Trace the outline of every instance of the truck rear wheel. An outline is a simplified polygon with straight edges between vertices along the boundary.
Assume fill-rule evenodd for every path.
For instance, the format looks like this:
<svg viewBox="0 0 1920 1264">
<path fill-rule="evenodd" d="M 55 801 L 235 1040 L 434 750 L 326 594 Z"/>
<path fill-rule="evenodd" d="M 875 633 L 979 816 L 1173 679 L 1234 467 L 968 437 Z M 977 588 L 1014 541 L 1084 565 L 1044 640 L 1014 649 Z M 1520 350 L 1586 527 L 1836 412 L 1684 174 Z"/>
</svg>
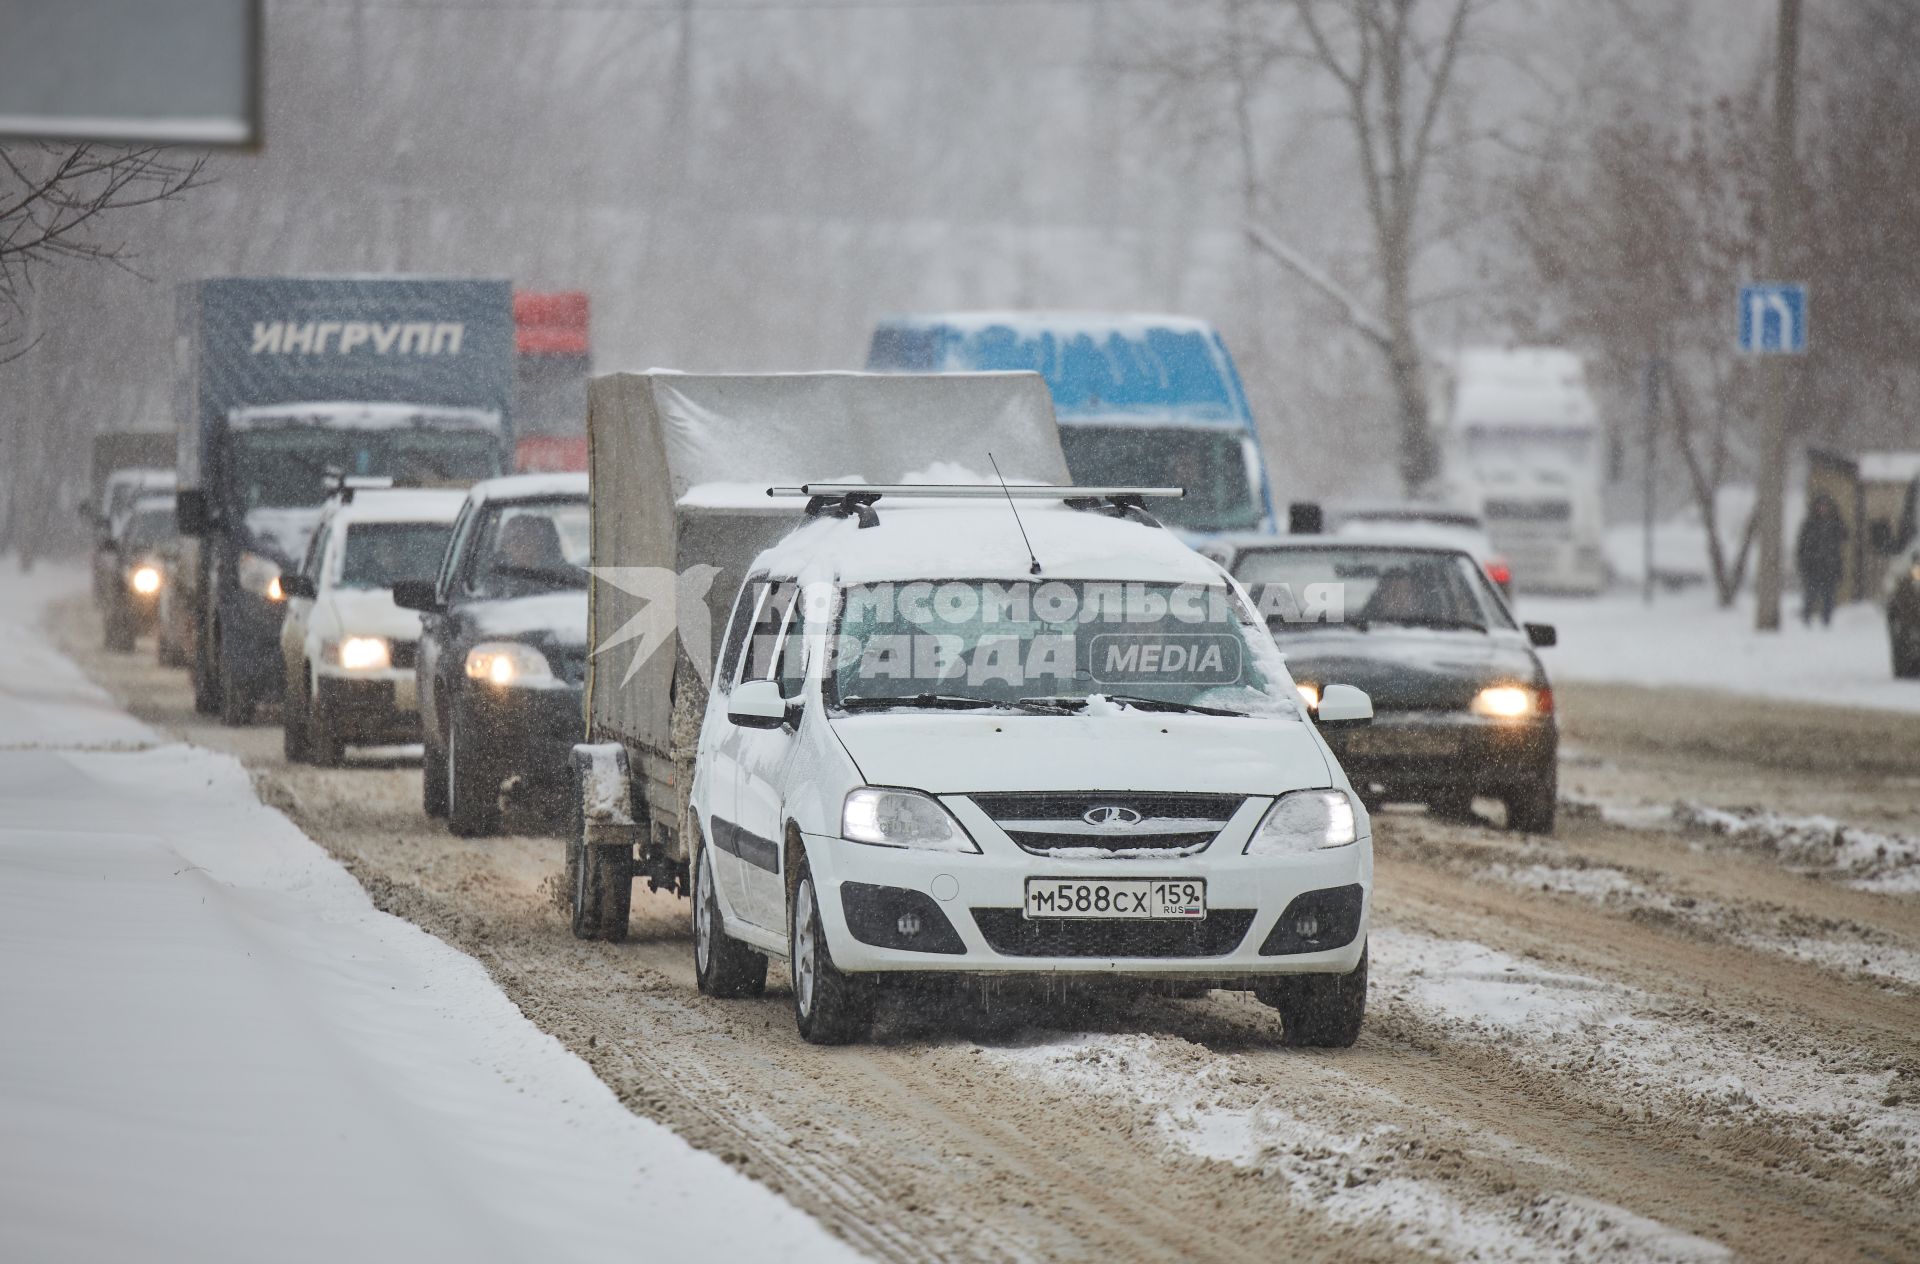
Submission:
<svg viewBox="0 0 1920 1264">
<path fill-rule="evenodd" d="M 633 876 L 633 852 L 630 844 L 586 844 L 583 825 L 576 814 L 576 825 L 569 835 L 567 872 L 573 883 L 571 892 L 572 934 L 581 940 L 625 941 L 630 917 Z"/>
<path fill-rule="evenodd" d="M 768 965 L 766 956 L 729 937 L 725 932 L 722 911 L 719 906 L 709 851 L 704 845 L 699 851 L 695 873 L 692 909 L 697 985 L 703 994 L 725 998 L 764 994 Z"/>
<path fill-rule="evenodd" d="M 1283 1020 L 1284 1044 L 1300 1047 L 1346 1048 L 1355 1043 L 1363 1025 L 1367 998 L 1368 954 L 1364 947 L 1357 968 L 1346 974 L 1300 974 L 1262 980 L 1255 988 L 1256 998 L 1278 1010 Z"/>
</svg>

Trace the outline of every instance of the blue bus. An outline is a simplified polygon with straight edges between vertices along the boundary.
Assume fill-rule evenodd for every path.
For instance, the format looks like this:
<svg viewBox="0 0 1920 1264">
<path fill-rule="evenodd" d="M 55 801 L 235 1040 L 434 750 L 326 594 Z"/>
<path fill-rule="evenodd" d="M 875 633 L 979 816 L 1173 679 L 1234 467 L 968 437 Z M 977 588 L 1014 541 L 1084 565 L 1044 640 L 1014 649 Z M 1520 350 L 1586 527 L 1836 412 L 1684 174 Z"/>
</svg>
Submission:
<svg viewBox="0 0 1920 1264">
<path fill-rule="evenodd" d="M 866 367 L 881 372 L 1032 370 L 1041 373 L 1051 390 L 1065 456 L 1076 483 L 1115 485 L 1177 485 L 1188 489 L 1185 500 L 1155 505 L 1153 513 L 1189 535 L 1276 530 L 1270 487 L 1255 428 L 1236 369 L 1219 333 L 1207 322 L 1187 317 L 1114 313 L 1019 313 L 972 312 L 899 316 L 882 319 L 873 336 Z"/>
</svg>

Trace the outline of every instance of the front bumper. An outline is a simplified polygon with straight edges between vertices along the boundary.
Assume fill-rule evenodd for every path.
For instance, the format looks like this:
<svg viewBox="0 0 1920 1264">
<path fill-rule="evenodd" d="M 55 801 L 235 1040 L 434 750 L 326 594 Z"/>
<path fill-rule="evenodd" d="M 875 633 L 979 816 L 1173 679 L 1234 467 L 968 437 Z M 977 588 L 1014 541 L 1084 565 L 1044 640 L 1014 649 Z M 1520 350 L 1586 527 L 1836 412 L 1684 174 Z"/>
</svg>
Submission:
<svg viewBox="0 0 1920 1264">
<path fill-rule="evenodd" d="M 1496 794 L 1501 790 L 1531 784 L 1554 772 L 1557 756 L 1557 725 L 1551 717 L 1522 721 L 1497 721 L 1455 711 L 1379 711 L 1371 724 L 1359 729 L 1326 731 L 1327 744 L 1356 788 L 1378 785 L 1389 795 L 1429 793 L 1462 787 Z"/>
<path fill-rule="evenodd" d="M 316 703 L 327 710 L 334 733 L 343 741 L 352 744 L 416 743 L 422 740 L 415 673 L 409 669 L 388 669 L 380 671 L 352 671 L 323 667 L 316 670 Z"/>
<path fill-rule="evenodd" d="M 583 688 L 572 684 L 549 687 L 501 687 L 482 682 L 466 681 L 459 721 L 463 726 L 462 737 L 483 752 L 489 768 L 497 770 L 502 778 L 516 775 L 543 786 L 563 785 L 570 775 L 572 746 L 584 740 Z"/>
<path fill-rule="evenodd" d="M 963 797 L 944 800 L 980 845 L 981 854 L 940 853 L 862 845 L 836 837 L 806 835 L 808 864 L 820 896 L 817 904 L 834 963 L 844 971 L 1205 979 L 1225 983 L 1278 974 L 1351 972 L 1357 965 L 1367 939 L 1372 875 L 1371 838 L 1344 847 L 1284 856 L 1245 857 L 1241 851 L 1269 800 L 1255 798 L 1201 853 L 1145 859 L 1058 859 L 1023 852 Z M 1204 879 L 1208 917 L 1202 922 L 1051 919 L 1028 921 L 1023 914 L 1027 878 Z M 864 936 L 886 940 L 884 919 L 863 915 L 873 904 L 872 887 L 912 893 L 928 950 L 918 951 L 864 942 L 848 923 L 850 906 L 864 923 Z M 1345 940 L 1322 947 L 1289 935 L 1282 916 L 1308 893 L 1355 888 L 1342 897 L 1353 906 L 1341 928 Z M 953 938 L 925 913 L 936 908 Z M 851 900 L 841 890 L 852 883 Z"/>
</svg>

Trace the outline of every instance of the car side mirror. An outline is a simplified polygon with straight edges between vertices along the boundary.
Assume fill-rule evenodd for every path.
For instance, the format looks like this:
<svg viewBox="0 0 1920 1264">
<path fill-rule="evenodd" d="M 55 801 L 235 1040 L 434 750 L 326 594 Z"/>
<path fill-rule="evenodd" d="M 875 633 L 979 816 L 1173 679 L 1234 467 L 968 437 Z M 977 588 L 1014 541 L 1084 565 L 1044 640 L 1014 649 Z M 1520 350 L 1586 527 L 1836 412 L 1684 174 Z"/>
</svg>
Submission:
<svg viewBox="0 0 1920 1264">
<path fill-rule="evenodd" d="M 206 534 L 209 524 L 208 511 L 204 492 L 196 489 L 181 490 L 176 493 L 176 527 L 179 535 L 198 536 Z"/>
<path fill-rule="evenodd" d="M 1329 684 L 1322 690 L 1316 713 L 1321 728 L 1347 728 L 1364 726 L 1370 723 L 1374 713 L 1369 695 L 1356 687 L 1342 684 Z"/>
<path fill-rule="evenodd" d="M 392 589 L 392 597 L 396 606 L 423 613 L 440 613 L 443 608 L 437 599 L 435 582 L 428 580 L 403 580 L 395 583 Z"/>
<path fill-rule="evenodd" d="M 1523 625 L 1531 645 L 1541 648 L 1553 647 L 1557 645 L 1557 630 L 1555 625 L 1529 622 Z"/>
<path fill-rule="evenodd" d="M 730 694 L 727 714 L 731 723 L 743 727 L 761 729 L 778 729 L 788 722 L 788 703 L 781 693 L 779 683 L 771 680 L 741 681 Z"/>
<path fill-rule="evenodd" d="M 312 579 L 299 573 L 283 572 L 280 577 L 280 587 L 284 597 L 314 599 L 317 595 L 316 587 Z"/>
</svg>

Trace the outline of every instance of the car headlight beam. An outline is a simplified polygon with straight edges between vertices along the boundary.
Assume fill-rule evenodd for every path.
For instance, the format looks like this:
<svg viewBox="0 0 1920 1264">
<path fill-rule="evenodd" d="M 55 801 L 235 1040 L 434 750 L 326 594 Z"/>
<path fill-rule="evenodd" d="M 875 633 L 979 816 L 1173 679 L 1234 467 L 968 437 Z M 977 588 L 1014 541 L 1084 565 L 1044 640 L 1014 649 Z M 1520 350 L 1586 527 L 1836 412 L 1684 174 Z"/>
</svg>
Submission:
<svg viewBox="0 0 1920 1264">
<path fill-rule="evenodd" d="M 1353 803 L 1345 792 L 1334 789 L 1296 791 L 1280 796 L 1269 809 L 1243 851 L 1248 855 L 1298 854 L 1353 844 L 1357 839 L 1357 818 Z"/>
<path fill-rule="evenodd" d="M 1520 719 L 1533 715 L 1537 708 L 1537 701 L 1533 690 L 1518 685 L 1496 685 L 1483 688 L 1476 696 L 1471 707 L 1474 714 L 1497 719 Z"/>
<path fill-rule="evenodd" d="M 949 852 L 978 853 L 979 848 L 947 810 L 936 799 L 915 791 L 861 786 L 849 793 L 843 803 L 842 836 L 852 841 L 870 845 Z"/>
<path fill-rule="evenodd" d="M 391 646 L 386 638 L 367 636 L 351 636 L 342 640 L 337 647 L 337 661 L 342 668 L 349 670 L 384 670 L 391 665 Z"/>
<path fill-rule="evenodd" d="M 533 646 L 515 642 L 483 642 L 469 650 L 464 665 L 465 674 L 472 679 L 484 681 L 496 686 L 521 686 L 547 684 L 555 679 L 547 657 Z"/>
</svg>

